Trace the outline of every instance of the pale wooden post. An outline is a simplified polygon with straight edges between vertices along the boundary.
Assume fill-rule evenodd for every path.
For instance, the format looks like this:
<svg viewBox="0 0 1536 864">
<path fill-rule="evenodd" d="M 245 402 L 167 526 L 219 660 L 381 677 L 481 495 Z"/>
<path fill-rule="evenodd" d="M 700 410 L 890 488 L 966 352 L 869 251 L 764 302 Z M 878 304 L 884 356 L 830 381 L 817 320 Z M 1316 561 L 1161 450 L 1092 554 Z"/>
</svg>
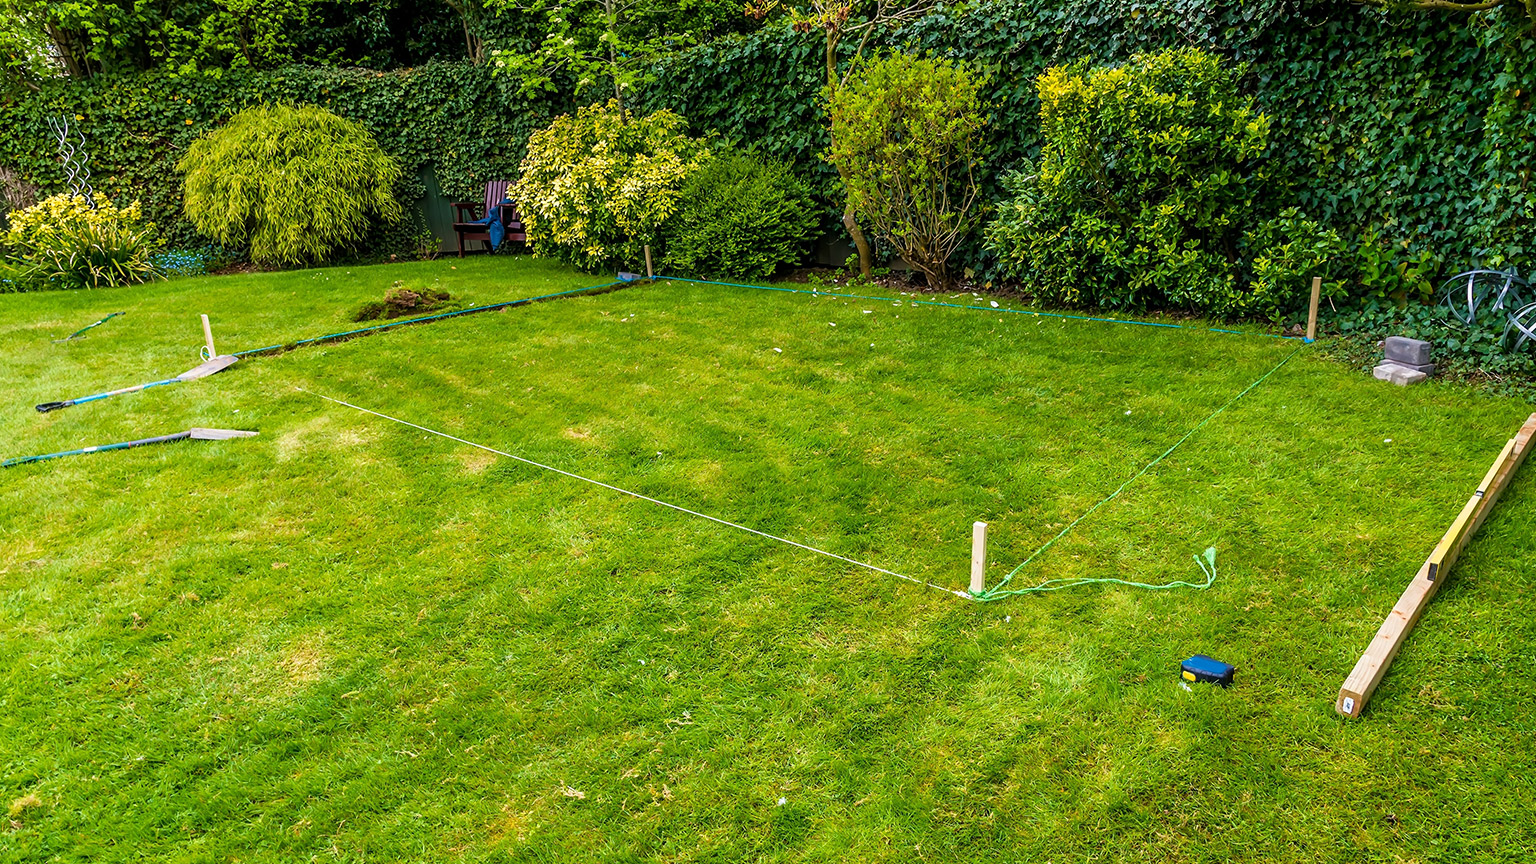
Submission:
<svg viewBox="0 0 1536 864">
<path fill-rule="evenodd" d="M 204 314 L 201 317 L 202 325 L 209 354 L 209 360 L 217 356 L 211 331 L 211 327 L 208 315 Z"/>
<path fill-rule="evenodd" d="M 969 588 L 972 593 L 982 593 L 985 589 L 986 577 L 987 533 L 988 523 L 978 521 L 973 523 L 971 574 Z"/>
<path fill-rule="evenodd" d="M 1312 281 L 1309 308 L 1308 322 L 1305 341 L 1309 343 L 1315 341 L 1322 279 L 1320 276 L 1315 276 Z"/>
<path fill-rule="evenodd" d="M 649 279 L 654 279 L 654 274 L 652 264 L 651 251 L 649 245 L 645 245 L 644 249 L 647 277 Z"/>
</svg>

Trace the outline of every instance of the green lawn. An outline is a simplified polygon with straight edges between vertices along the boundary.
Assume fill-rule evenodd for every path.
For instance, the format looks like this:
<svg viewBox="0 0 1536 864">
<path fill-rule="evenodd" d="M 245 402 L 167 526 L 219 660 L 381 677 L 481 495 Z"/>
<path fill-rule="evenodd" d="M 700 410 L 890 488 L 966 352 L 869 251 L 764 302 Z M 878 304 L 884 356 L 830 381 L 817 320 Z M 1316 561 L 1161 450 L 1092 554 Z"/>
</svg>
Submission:
<svg viewBox="0 0 1536 864">
<path fill-rule="evenodd" d="M 300 387 L 937 584 L 965 587 L 972 520 L 991 521 L 994 581 L 1298 346 L 1274 339 L 669 282 L 553 301 L 245 360 L 219 376 L 38 415 L 31 405 L 171 376 L 197 364 L 198 312 L 212 313 L 221 352 L 345 330 L 351 310 L 400 279 L 489 304 L 603 281 L 524 259 L 480 259 L 176 281 L 128 290 L 0 296 L 0 456 L 20 456 L 206 426 L 260 430 L 260 437 L 80 456 L 0 471 L 0 759 L 9 814 L 0 859 L 122 861 L 1524 861 L 1536 843 L 1536 618 L 1529 605 L 1536 554 L 1536 471 L 1518 478 L 1435 600 L 1360 722 L 1337 718 L 1331 700 L 1383 617 L 1530 406 L 1436 384 L 1403 390 L 1364 378 L 1306 349 L 1020 573 L 1018 585 L 1071 576 L 1199 580 L 1191 555 L 1215 545 L 1221 575 L 1208 591 L 1096 586 L 980 604 L 771 542 L 325 402 Z M 1179 687 L 1178 661 L 1200 651 L 1238 665 L 1236 688 Z M 62 346 L 49 341 L 120 309 L 128 313 Z"/>
</svg>

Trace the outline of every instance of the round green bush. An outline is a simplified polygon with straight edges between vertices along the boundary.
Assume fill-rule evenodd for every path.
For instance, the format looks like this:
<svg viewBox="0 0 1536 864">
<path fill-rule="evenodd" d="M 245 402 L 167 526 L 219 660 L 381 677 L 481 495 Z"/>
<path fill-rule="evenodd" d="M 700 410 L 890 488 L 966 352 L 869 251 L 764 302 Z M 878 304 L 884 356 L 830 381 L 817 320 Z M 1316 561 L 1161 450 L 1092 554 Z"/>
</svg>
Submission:
<svg viewBox="0 0 1536 864">
<path fill-rule="evenodd" d="M 1003 202 L 987 231 L 986 250 L 997 260 L 997 276 L 1026 283 L 1036 297 L 1055 302 L 1112 309 L 1161 307 L 1222 316 L 1242 315 L 1244 304 L 1234 253 L 1246 229 L 1259 221 L 1260 193 L 1272 186 L 1267 153 L 1271 121 L 1240 88 L 1244 69 L 1200 48 L 1184 48 L 1137 55 L 1116 66 L 1093 66 L 1086 60 L 1051 68 L 1037 79 L 1043 147 L 1037 162 L 1005 181 L 1013 200 Z"/>
<path fill-rule="evenodd" d="M 808 191 L 785 163 L 761 160 L 745 154 L 729 152 L 720 154 L 696 171 L 684 186 L 682 206 L 669 225 L 666 261 L 672 269 L 703 276 L 753 280 L 768 279 L 781 266 L 800 264 L 806 258 L 818 227 L 817 209 Z"/>
<path fill-rule="evenodd" d="M 252 260 L 267 264 L 299 264 L 321 260 L 341 244 L 362 241 L 381 220 L 396 222 L 403 213 L 391 190 L 402 172 L 398 160 L 383 151 L 363 126 L 317 106 L 262 105 L 241 111 L 223 126 L 193 143 L 177 166 L 185 175 L 184 211 L 199 231 L 225 246 L 249 245 Z"/>
</svg>

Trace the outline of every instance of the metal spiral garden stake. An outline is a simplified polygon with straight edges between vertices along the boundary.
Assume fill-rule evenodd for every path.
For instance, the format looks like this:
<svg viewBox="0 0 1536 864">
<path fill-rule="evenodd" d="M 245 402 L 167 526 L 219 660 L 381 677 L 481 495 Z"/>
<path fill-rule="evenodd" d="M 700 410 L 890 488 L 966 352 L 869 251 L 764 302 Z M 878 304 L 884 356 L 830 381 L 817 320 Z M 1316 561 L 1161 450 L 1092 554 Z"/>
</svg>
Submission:
<svg viewBox="0 0 1536 864">
<path fill-rule="evenodd" d="M 66 175 L 71 194 L 83 197 L 93 210 L 98 207 L 94 199 L 94 190 L 91 185 L 86 144 L 83 134 L 77 128 L 73 134 L 78 137 L 78 145 L 71 140 L 71 131 L 67 117 L 61 116 L 48 119 L 49 125 L 57 140 L 59 153 Z"/>
<path fill-rule="evenodd" d="M 1536 344 L 1536 301 L 1528 300 L 1530 284 L 1514 270 L 1504 271 L 1477 269 L 1452 276 L 1442 287 L 1442 303 L 1453 320 L 1470 329 L 1477 327 L 1481 316 L 1491 313 L 1504 313 L 1505 323 L 1500 342 L 1512 352 L 1519 351 L 1528 343 Z M 1516 336 L 1513 344 L 1509 341 L 1512 334 Z"/>
</svg>

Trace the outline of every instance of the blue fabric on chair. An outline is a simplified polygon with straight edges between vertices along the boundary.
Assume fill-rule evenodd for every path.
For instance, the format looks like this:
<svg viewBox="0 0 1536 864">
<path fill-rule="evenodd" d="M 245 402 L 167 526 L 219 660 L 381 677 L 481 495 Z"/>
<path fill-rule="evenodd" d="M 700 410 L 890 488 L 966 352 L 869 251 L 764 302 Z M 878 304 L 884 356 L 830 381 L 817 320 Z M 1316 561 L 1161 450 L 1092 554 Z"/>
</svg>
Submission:
<svg viewBox="0 0 1536 864">
<path fill-rule="evenodd" d="M 478 220 L 477 224 L 483 224 L 487 226 L 486 232 L 489 236 L 492 249 L 498 249 L 505 236 L 505 228 L 501 220 L 502 205 L 487 207 L 488 213 L 484 219 Z M 509 197 L 500 202 L 504 205 L 509 205 L 513 203 Z"/>
</svg>

